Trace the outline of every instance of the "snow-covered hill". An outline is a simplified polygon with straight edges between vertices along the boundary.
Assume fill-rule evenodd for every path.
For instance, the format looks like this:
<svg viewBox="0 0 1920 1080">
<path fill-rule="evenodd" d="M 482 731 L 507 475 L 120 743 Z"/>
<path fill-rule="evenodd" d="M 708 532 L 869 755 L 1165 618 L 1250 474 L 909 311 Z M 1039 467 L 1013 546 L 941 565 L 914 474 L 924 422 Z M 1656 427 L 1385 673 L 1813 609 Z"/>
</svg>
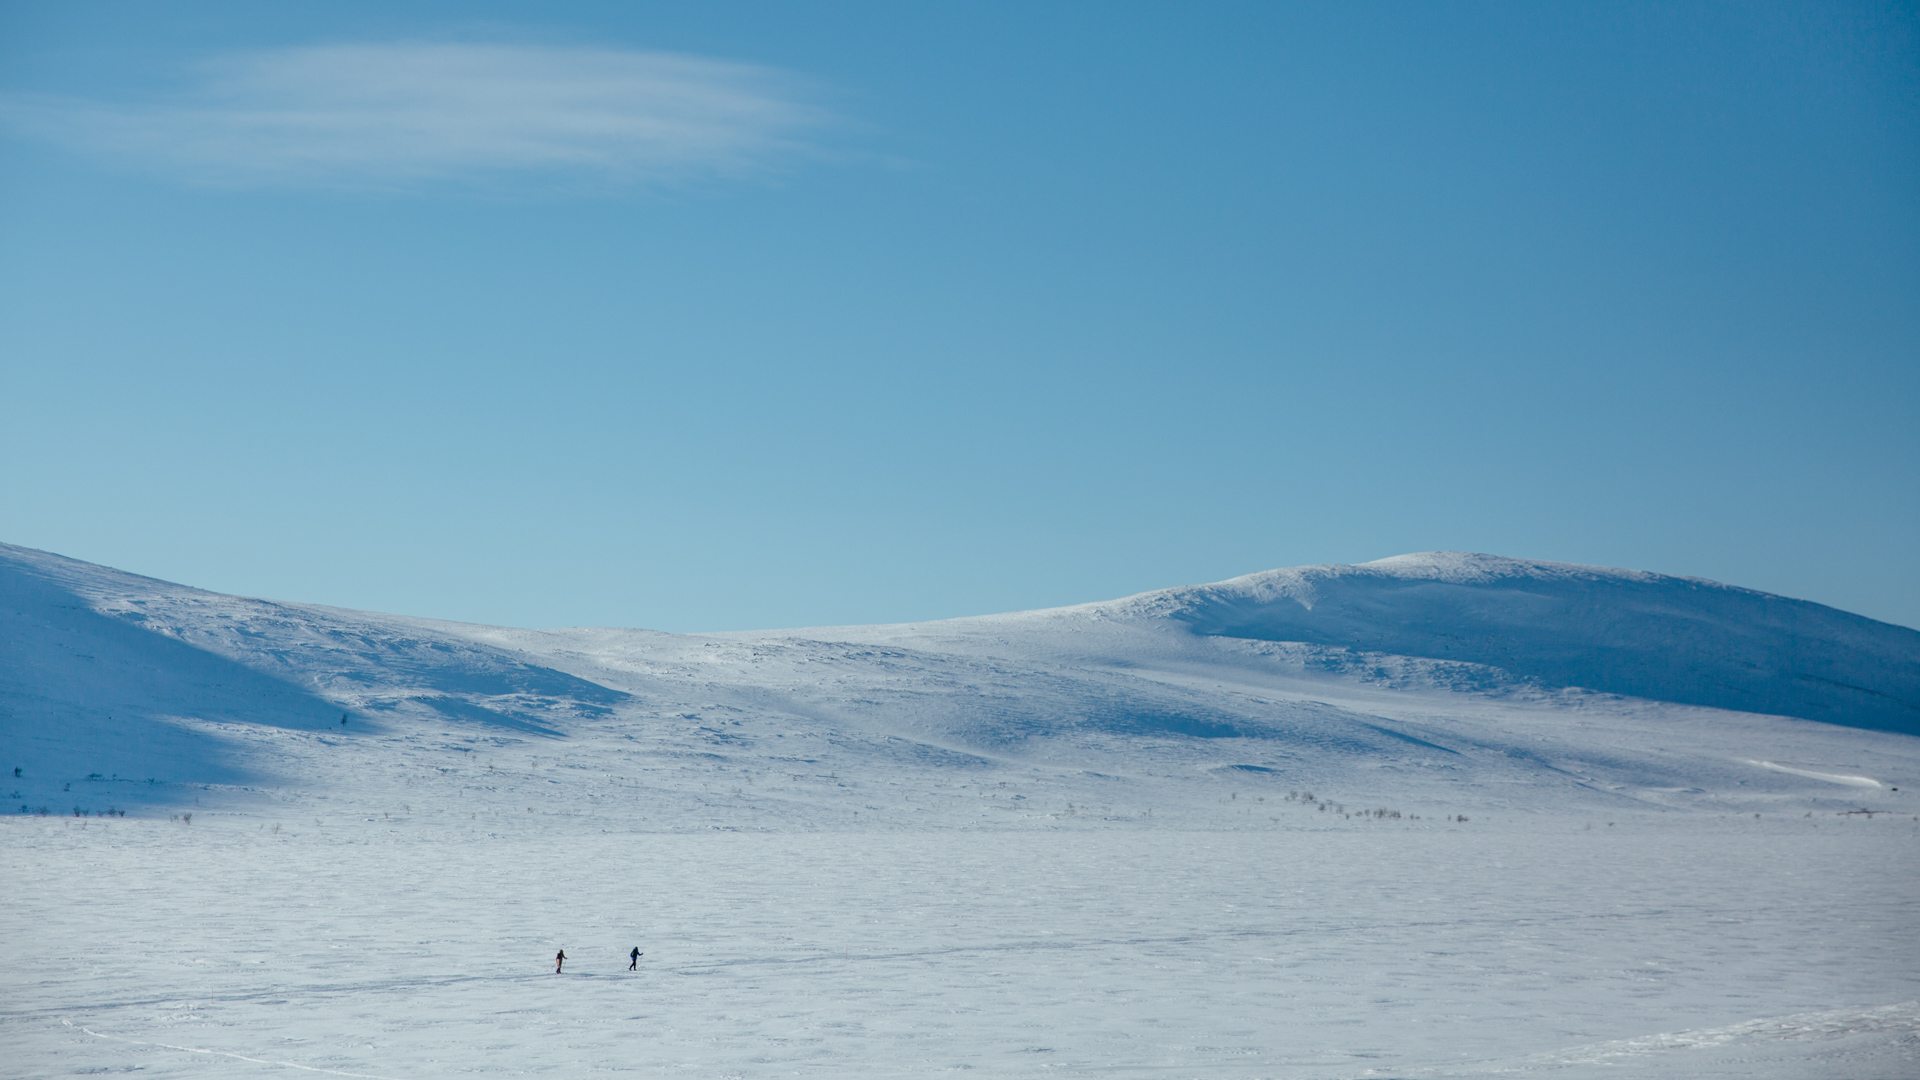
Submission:
<svg viewBox="0 0 1920 1080">
<path fill-rule="evenodd" d="M 1070 608 L 904 625 L 697 635 L 628 630 L 519 631 L 222 596 L 15 547 L 0 548 L 0 722 L 15 811 L 200 806 L 252 809 L 323 802 L 434 813 L 553 813 L 578 821 L 611 815 L 660 827 L 1059 825 L 1095 819 L 1210 824 L 1278 819 L 1231 804 L 1248 797 L 1435 814 L 1496 808 L 1838 806 L 1892 798 L 1920 759 L 1920 633 L 1812 604 L 1692 579 L 1464 554 L 1411 555 L 1357 566 L 1298 568 Z"/>
<path fill-rule="evenodd" d="M 1063 609 L 918 624 L 707 635 L 491 628 L 222 596 L 18 548 L 0 548 L 0 767 L 1 847 L 17 893 L 0 911 L 0 1039 L 11 1075 L 657 1076 L 1165 1075 L 1316 1080 L 1332 1077 L 1913 1077 L 1920 1060 L 1920 959 L 1912 943 L 1920 840 L 1913 631 L 1703 581 L 1446 554 L 1287 571 Z"/>
<path fill-rule="evenodd" d="M 1491 666 L 1520 679 L 1551 687 L 1577 687 L 1663 701 L 1796 717 L 1920 735 L 1920 633 L 1816 604 L 1698 579 L 1462 553 L 1422 553 L 1361 564 L 1270 571 L 1201 587 L 1167 590 L 1095 607 L 1119 616 L 1171 619 L 1202 635 L 1314 644 Z"/>
</svg>

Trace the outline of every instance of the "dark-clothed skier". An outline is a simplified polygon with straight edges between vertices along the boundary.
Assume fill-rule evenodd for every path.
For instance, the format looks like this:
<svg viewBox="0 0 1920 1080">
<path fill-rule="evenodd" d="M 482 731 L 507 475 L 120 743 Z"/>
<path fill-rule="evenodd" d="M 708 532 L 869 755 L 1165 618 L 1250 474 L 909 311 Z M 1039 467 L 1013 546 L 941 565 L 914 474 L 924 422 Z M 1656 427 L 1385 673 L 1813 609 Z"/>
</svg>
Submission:
<svg viewBox="0 0 1920 1080">
<path fill-rule="evenodd" d="M 642 954 L 640 950 L 635 946 L 630 953 L 630 964 L 628 970 L 632 971 L 637 970 L 637 960 Z"/>
<path fill-rule="evenodd" d="M 556 965 L 555 970 L 556 974 L 561 973 L 566 956 L 562 948 L 556 955 Z"/>
</svg>

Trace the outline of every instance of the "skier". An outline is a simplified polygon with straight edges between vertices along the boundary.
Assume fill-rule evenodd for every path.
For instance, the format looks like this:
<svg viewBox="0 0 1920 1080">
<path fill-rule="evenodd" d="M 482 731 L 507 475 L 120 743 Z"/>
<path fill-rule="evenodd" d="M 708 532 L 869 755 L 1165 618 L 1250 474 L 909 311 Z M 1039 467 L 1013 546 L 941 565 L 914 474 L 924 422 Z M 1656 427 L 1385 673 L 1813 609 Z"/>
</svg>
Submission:
<svg viewBox="0 0 1920 1080">
<path fill-rule="evenodd" d="M 637 970 L 637 960 L 642 954 L 636 945 L 630 952 L 630 960 L 629 971 L 633 971 Z"/>
<path fill-rule="evenodd" d="M 555 974 L 561 973 L 564 962 L 566 958 L 563 947 L 556 955 L 556 961 Z"/>
</svg>

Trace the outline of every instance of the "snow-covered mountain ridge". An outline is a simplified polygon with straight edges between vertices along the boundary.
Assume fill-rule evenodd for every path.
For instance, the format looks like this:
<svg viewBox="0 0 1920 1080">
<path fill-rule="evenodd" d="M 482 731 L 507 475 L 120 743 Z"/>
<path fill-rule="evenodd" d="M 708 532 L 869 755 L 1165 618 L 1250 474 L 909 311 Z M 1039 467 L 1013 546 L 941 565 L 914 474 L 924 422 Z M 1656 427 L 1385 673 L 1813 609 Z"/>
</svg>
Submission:
<svg viewBox="0 0 1920 1080">
<path fill-rule="evenodd" d="M 1203 586 L 1165 590 L 1093 607 L 1125 616 L 1144 614 L 1184 623 L 1197 634 L 1338 646 L 1368 651 L 1489 665 L 1546 686 L 1581 688 L 1672 702 L 1790 716 L 1920 735 L 1920 633 L 1813 603 L 1693 578 L 1466 553 L 1441 552 L 1405 555 L 1353 566 L 1323 566 L 1270 571 Z"/>
<path fill-rule="evenodd" d="M 223 596 L 15 547 L 0 546 L 0 732 L 20 775 L 13 809 L 73 801 L 75 784 L 94 802 L 176 804 L 191 790 L 250 803 L 326 801 L 628 813 L 665 827 L 915 824 L 1059 824 L 1099 805 L 1107 817 L 1215 824 L 1222 790 L 1284 793 L 1319 788 L 1414 808 L 1506 806 L 1534 812 L 1597 801 L 1652 807 L 1852 803 L 1899 786 L 1920 753 L 1920 633 L 1805 602 L 1687 578 L 1455 553 L 1411 555 L 1361 565 L 1295 568 L 1067 608 L 900 625 L 689 635 L 618 629 L 515 630 Z"/>
</svg>

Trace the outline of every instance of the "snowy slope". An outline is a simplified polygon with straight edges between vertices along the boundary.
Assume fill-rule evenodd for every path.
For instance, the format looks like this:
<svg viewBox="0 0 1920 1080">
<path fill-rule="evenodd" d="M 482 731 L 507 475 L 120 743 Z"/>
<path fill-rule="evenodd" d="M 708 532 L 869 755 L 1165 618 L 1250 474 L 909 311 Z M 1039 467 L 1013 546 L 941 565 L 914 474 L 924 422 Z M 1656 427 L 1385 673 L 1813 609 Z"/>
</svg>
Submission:
<svg viewBox="0 0 1920 1080">
<path fill-rule="evenodd" d="M 0 1036 L 8 1076 L 690 1076 L 1153 1075 L 1300 1080 L 1480 1076 L 1905 1080 L 1920 1073 L 1920 804 L 1920 741 L 1910 731 L 1915 634 L 1808 604 L 1682 579 L 1452 554 L 1294 570 L 1056 610 L 906 625 L 687 636 L 618 629 L 519 631 L 222 596 L 18 548 L 0 548 L 0 770 L 10 770 L 0 846 L 14 891 L 0 911 Z"/>
<path fill-rule="evenodd" d="M 1196 634 L 1316 644 L 1488 665 L 1547 686 L 1584 688 L 1665 701 L 1790 716 L 1920 735 L 1920 633 L 1815 604 L 1698 579 L 1462 553 L 1424 553 L 1362 564 L 1272 571 L 1196 588 L 1168 590 L 1096 607 L 1119 617 L 1155 616 L 1185 624 Z"/>
<path fill-rule="evenodd" d="M 1916 712 L 1920 634 L 1807 603 L 1690 579 L 1468 555 L 1417 555 L 1356 566 L 1284 570 L 1080 607 L 909 625 L 689 636 L 630 630 L 516 631 L 223 596 L 18 548 L 0 548 L 0 705 L 6 753 L 22 770 L 13 808 L 167 805 L 234 795 L 265 801 L 332 799 L 466 807 L 542 805 L 579 820 L 614 811 L 663 827 L 1059 824 L 1099 807 L 1101 819 L 1215 822 L 1221 790 L 1254 783 L 1278 795 L 1314 787 L 1409 813 L 1506 806 L 1536 812 L 1600 803 L 1650 807 L 1839 806 L 1885 797 L 1915 770 Z M 556 767 L 593 783 L 553 784 Z"/>
</svg>

